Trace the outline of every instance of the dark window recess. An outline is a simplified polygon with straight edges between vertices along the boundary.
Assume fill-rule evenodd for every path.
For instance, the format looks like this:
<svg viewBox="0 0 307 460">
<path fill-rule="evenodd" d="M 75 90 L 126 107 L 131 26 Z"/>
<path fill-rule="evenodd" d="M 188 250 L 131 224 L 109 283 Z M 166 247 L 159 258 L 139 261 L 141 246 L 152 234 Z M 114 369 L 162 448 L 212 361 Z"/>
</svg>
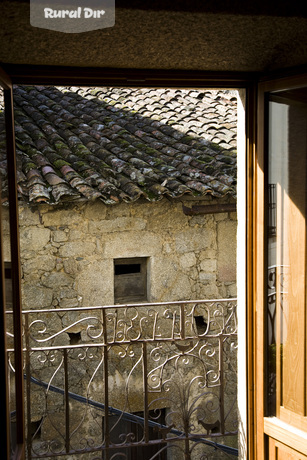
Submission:
<svg viewBox="0 0 307 460">
<path fill-rule="evenodd" d="M 114 303 L 125 303 L 142 302 L 147 301 L 147 264 L 148 258 L 129 258 L 125 259 L 114 259 Z"/>
<path fill-rule="evenodd" d="M 124 458 L 128 460 L 148 460 L 152 458 L 156 460 L 166 460 L 167 456 L 166 449 L 162 450 L 166 443 L 163 443 L 163 428 L 161 431 L 158 426 L 156 427 L 148 427 L 148 435 L 150 444 L 136 447 L 130 447 L 123 449 L 112 449 L 112 458 Z M 144 440 L 144 425 L 139 421 L 133 419 L 133 415 L 136 415 L 137 417 L 144 418 L 144 413 L 142 412 L 131 413 L 131 421 L 127 420 L 123 420 L 118 416 L 109 416 L 110 434 L 110 439 L 111 443 L 118 444 L 126 438 L 128 442 L 136 443 Z M 159 409 L 161 410 L 149 411 L 149 419 L 164 426 L 165 422 L 165 409 Z M 161 443 L 158 442 L 160 439 Z"/>
<path fill-rule="evenodd" d="M 128 274 L 141 273 L 141 264 L 125 264 L 123 265 L 115 265 L 115 275 L 123 275 Z"/>
<path fill-rule="evenodd" d="M 5 279 L 10 279 L 12 278 L 11 271 L 11 263 L 9 262 L 4 262 L 5 275 Z"/>
<path fill-rule="evenodd" d="M 198 335 L 202 335 L 203 334 L 207 331 L 207 326 L 208 328 L 207 322 L 205 321 L 203 316 L 194 316 L 197 333 Z"/>
<path fill-rule="evenodd" d="M 5 284 L 5 288 L 6 306 L 7 308 L 11 308 L 12 304 L 12 279 L 11 262 L 4 262 L 4 266 Z"/>
<path fill-rule="evenodd" d="M 71 346 L 72 345 L 76 345 L 80 343 L 81 341 L 81 332 L 79 332 L 73 333 L 72 332 L 68 333 L 68 334 Z"/>
</svg>

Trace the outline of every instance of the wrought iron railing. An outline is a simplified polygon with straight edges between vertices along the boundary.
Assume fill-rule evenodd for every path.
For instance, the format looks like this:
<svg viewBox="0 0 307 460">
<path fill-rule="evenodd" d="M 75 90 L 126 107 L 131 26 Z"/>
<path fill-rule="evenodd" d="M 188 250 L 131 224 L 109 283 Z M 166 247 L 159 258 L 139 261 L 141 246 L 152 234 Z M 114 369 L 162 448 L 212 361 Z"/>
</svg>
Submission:
<svg viewBox="0 0 307 460">
<path fill-rule="evenodd" d="M 175 302 L 79 308 L 28 310 L 23 312 L 23 325 L 27 427 L 27 459 L 37 458 L 68 457 L 115 459 L 207 459 L 237 456 L 236 441 L 237 427 L 236 358 L 237 325 L 236 314 L 236 299 Z M 12 379 L 14 375 L 13 350 L 8 352 Z"/>
</svg>

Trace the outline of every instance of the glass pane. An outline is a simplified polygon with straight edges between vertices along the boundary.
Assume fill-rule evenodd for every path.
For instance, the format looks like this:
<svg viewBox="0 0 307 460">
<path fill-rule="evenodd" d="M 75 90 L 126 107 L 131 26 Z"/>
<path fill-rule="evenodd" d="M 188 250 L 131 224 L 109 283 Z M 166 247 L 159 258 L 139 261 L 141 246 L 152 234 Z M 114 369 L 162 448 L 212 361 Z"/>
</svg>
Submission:
<svg viewBox="0 0 307 460">
<path fill-rule="evenodd" d="M 306 159 L 307 145 L 306 137 L 307 131 L 307 89 L 297 89 L 271 94 L 269 102 L 268 170 L 267 187 L 267 243 L 268 255 L 267 294 L 267 311 L 268 381 L 268 415 L 282 416 L 283 411 L 293 412 L 301 416 L 305 416 L 306 409 L 305 405 L 306 393 L 305 385 L 306 373 L 305 355 L 306 351 L 305 335 L 306 319 L 306 221 L 306 173 L 307 163 Z"/>
</svg>

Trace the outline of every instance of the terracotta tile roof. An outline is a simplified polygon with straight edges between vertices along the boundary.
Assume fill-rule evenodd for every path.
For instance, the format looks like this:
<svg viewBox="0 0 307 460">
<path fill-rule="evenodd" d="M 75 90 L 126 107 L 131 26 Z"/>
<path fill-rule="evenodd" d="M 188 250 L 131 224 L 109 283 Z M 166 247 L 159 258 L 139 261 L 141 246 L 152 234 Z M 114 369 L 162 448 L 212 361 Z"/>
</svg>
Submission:
<svg viewBox="0 0 307 460">
<path fill-rule="evenodd" d="M 85 199 L 89 200 L 100 199 L 108 205 L 122 201 L 133 201 L 142 196 L 151 201 L 159 200 L 165 195 L 174 198 L 187 194 L 202 196 L 208 194 L 218 197 L 236 194 L 236 95 L 235 91 L 210 90 L 154 89 L 14 86 L 14 95 L 16 143 L 18 161 L 18 190 L 21 199 L 34 203 L 40 202 L 55 203 L 64 201 Z M 5 177 L 6 162 L 2 151 L 0 159 L 0 172 Z M 3 177 L 4 193 L 6 181 Z"/>
</svg>

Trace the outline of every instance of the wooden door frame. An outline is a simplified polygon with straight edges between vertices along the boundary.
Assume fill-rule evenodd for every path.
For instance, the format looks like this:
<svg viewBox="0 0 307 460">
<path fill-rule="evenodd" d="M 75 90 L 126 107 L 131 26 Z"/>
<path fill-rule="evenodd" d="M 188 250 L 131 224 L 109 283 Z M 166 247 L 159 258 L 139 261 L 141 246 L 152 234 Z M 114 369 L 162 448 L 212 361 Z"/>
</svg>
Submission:
<svg viewBox="0 0 307 460">
<path fill-rule="evenodd" d="M 225 89 L 230 88 L 246 90 L 246 113 L 253 114 L 253 121 L 255 112 L 255 89 L 257 82 L 257 76 L 254 74 L 238 72 L 211 72 L 189 71 L 167 71 L 128 69 L 99 69 L 77 68 L 63 68 L 39 66 L 26 66 L 3 66 L 9 75 L 13 84 L 74 85 L 96 86 L 141 87 L 204 88 L 220 88 Z M 250 123 L 246 123 L 246 129 L 248 141 L 248 145 L 254 145 L 254 137 L 249 131 L 250 127 Z M 245 425 L 244 441 L 248 446 L 249 440 L 249 434 L 248 427 Z M 252 129 L 254 129 L 254 123 L 252 123 Z"/>
<path fill-rule="evenodd" d="M 19 244 L 18 204 L 16 160 L 13 103 L 13 85 L 10 77 L 0 67 L 0 81 L 3 91 L 5 111 L 4 115 L 6 130 L 6 144 L 8 177 L 10 242 L 11 262 L 13 318 L 14 342 L 15 390 L 16 420 L 16 448 L 13 455 L 10 454 L 10 415 L 9 398 L 7 385 L 8 374 L 7 351 L 6 342 L 5 283 L 3 253 L 2 242 L 2 232 L 1 209 L 0 213 L 0 267 L 1 289 L 0 301 L 1 305 L 1 329 L 0 333 L 1 341 L 1 354 L 2 358 L 1 363 L 1 417 L 6 420 L 5 429 L 1 429 L 1 453 L 8 459 L 19 460 L 24 458 L 25 446 L 24 426 L 23 355 L 22 321 L 21 314 L 21 284 Z"/>
<path fill-rule="evenodd" d="M 264 217 L 263 208 L 264 186 L 263 168 L 264 162 L 264 146 L 263 115 L 264 111 L 263 100 L 264 92 L 284 86 L 286 82 L 296 81 L 299 86 L 300 77 L 262 77 L 258 74 L 232 72 L 162 71 L 131 69 L 105 69 L 69 68 L 38 66 L 3 65 L 9 76 L 9 87 L 13 84 L 81 85 L 145 87 L 224 88 L 242 88 L 246 90 L 246 239 L 246 327 L 247 369 L 246 377 L 247 393 L 247 413 L 246 440 L 247 452 L 244 456 L 252 460 L 260 460 L 265 458 L 264 425 L 264 403 L 263 399 L 264 381 L 263 375 L 257 372 L 258 364 L 264 369 L 263 328 L 263 314 L 264 288 L 263 281 L 264 239 L 259 237 L 263 232 Z M 298 73 L 300 69 L 286 70 L 289 75 Z M 257 86 L 260 81 L 257 95 Z"/>
<path fill-rule="evenodd" d="M 289 446 L 295 445 L 300 452 L 307 455 L 307 437 L 305 433 L 291 427 L 274 417 L 266 417 L 265 383 L 266 379 L 265 345 L 266 339 L 266 280 L 265 276 L 267 252 L 266 247 L 266 173 L 266 151 L 267 135 L 266 124 L 267 118 L 266 95 L 272 91 L 298 88 L 307 84 L 307 73 L 277 78 L 265 78 L 261 79 L 258 86 L 257 107 L 257 133 L 255 138 L 257 147 L 252 158 L 251 173 L 248 177 L 248 201 L 251 208 L 249 215 L 250 222 L 247 233 L 248 243 L 248 271 L 250 275 L 248 286 L 248 304 L 253 307 L 248 321 L 249 339 L 248 355 L 249 367 L 249 383 L 248 387 L 251 392 L 251 401 L 253 401 L 249 422 L 252 438 L 251 442 L 250 459 L 263 460 L 267 458 L 268 452 L 267 435 Z"/>
<path fill-rule="evenodd" d="M 0 433 L 0 444 L 7 460 L 9 459 L 10 437 L 7 427 L 10 423 L 9 410 L 9 399 L 7 383 L 8 379 L 7 358 L 7 352 L 6 337 L 4 333 L 0 333 L 0 351 L 1 355 L 0 364 L 0 386 L 1 404 L 2 410 L 1 415 L 5 422 L 6 429 L 2 429 Z M 1 332 L 6 330 L 5 299 L 5 279 L 4 270 L 3 253 L 2 240 L 3 242 L 2 233 L 2 225 L 0 225 L 0 276 L 1 280 L 0 299 L 1 310 L 0 321 L 0 330 Z M 0 69 L 0 84 L 3 91 L 10 91 L 12 85 L 10 79 L 6 73 Z M 2 210 L 0 207 L 0 224 L 2 221 Z"/>
</svg>

